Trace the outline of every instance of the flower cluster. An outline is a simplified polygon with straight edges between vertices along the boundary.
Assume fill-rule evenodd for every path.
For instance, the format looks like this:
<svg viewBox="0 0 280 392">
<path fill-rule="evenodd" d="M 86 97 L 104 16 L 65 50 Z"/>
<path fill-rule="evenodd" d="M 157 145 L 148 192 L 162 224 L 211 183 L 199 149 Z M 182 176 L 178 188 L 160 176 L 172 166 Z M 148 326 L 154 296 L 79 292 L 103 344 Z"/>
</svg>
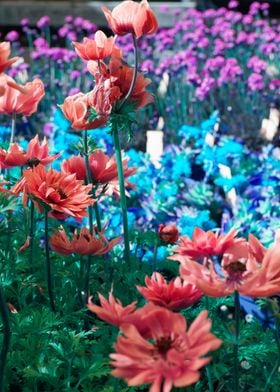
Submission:
<svg viewBox="0 0 280 392">
<path fill-rule="evenodd" d="M 101 306 L 97 306 L 91 302 L 88 305 L 89 310 L 97 314 L 101 319 L 119 327 L 122 334 L 118 338 L 114 348 L 116 352 L 110 355 L 114 369 L 112 373 L 115 377 L 124 378 L 130 387 L 145 384 L 151 384 L 150 391 L 160 392 L 163 387 L 165 391 L 170 392 L 173 386 L 180 387 L 191 385 L 200 378 L 199 370 L 210 361 L 211 357 L 205 357 L 209 352 L 218 349 L 222 342 L 210 332 L 211 326 L 207 311 L 202 311 L 188 328 L 185 319 L 182 315 L 174 313 L 167 308 L 157 306 L 152 303 L 148 303 L 140 309 L 135 309 L 136 304 L 132 303 L 125 307 L 109 293 L 109 301 L 99 294 Z M 181 289 L 181 301 L 191 287 L 185 290 Z M 164 292 L 169 290 L 166 284 Z M 175 298 L 177 293 L 173 291 Z"/>
</svg>

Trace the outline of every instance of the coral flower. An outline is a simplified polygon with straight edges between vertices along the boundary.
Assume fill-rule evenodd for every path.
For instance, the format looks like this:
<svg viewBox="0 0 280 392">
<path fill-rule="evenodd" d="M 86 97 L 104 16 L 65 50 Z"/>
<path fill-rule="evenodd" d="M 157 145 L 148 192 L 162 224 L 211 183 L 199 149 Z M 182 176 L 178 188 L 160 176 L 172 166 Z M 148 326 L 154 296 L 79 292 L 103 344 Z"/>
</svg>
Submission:
<svg viewBox="0 0 280 392">
<path fill-rule="evenodd" d="M 223 257 L 219 273 L 215 271 L 215 266 L 211 260 L 208 260 L 207 264 L 202 265 L 195 261 L 188 258 L 184 260 L 180 257 L 181 266 L 180 271 L 182 278 L 196 285 L 201 291 L 207 295 L 215 297 L 221 297 L 229 295 L 235 291 L 251 297 L 270 296 L 275 295 L 280 293 L 279 287 L 280 283 L 280 262 L 279 243 L 276 242 L 272 247 L 264 251 L 262 259 L 254 253 L 251 242 L 235 245 L 227 250 Z"/>
<path fill-rule="evenodd" d="M 0 43 L 0 74 L 8 67 L 16 61 L 17 61 L 18 58 L 16 57 L 10 59 L 8 58 L 10 54 L 11 50 L 10 46 L 10 42 L 4 42 Z"/>
<path fill-rule="evenodd" d="M 110 78 L 110 84 L 111 88 L 115 86 L 119 88 L 121 94 L 120 98 L 123 99 L 129 91 L 133 76 L 134 69 L 121 61 L 122 60 L 113 57 L 110 61 L 108 68 L 105 63 L 101 61 L 100 67 L 102 74 L 103 78 Z M 154 100 L 152 95 L 146 91 L 146 87 L 151 83 L 150 79 L 144 77 L 141 73 L 137 73 L 136 82 L 134 88 L 130 97 L 129 101 L 134 103 L 137 109 L 146 105 L 150 103 Z M 87 65 L 88 70 L 95 78 L 99 71 L 96 61 L 89 61 Z M 111 96 L 114 97 L 113 91 Z"/>
<path fill-rule="evenodd" d="M 76 179 L 85 181 L 87 176 L 86 171 L 86 167 L 84 158 L 80 155 L 75 156 L 74 154 L 70 159 L 66 160 L 63 161 L 61 165 L 61 170 L 66 173 L 76 174 Z"/>
<path fill-rule="evenodd" d="M 31 169 L 23 171 L 23 175 L 26 183 L 25 191 L 36 203 L 37 208 L 40 210 L 42 209 L 37 202 L 45 203 L 51 210 L 51 214 L 55 217 L 60 218 L 64 218 L 68 216 L 72 216 L 79 220 L 87 215 L 86 210 L 88 206 L 93 204 L 94 202 L 89 193 L 91 189 L 91 185 L 84 186 L 82 181 L 77 180 L 75 174 L 68 174 L 56 171 L 52 169 L 46 170 L 44 166 L 39 165 Z"/>
<path fill-rule="evenodd" d="M 94 109 L 97 115 L 107 117 L 107 119 L 112 110 L 113 106 L 120 98 L 122 94 L 120 89 L 118 86 L 114 86 L 111 82 L 111 80 L 102 76 L 96 76 L 96 83 L 93 90 L 87 95 L 88 99 L 87 101 L 89 106 Z"/>
<path fill-rule="evenodd" d="M 176 225 L 168 225 L 160 224 L 159 227 L 159 235 L 162 241 L 168 244 L 173 244 L 177 241 L 179 237 L 179 233 L 177 228 Z"/>
<path fill-rule="evenodd" d="M 216 255 L 222 255 L 227 249 L 231 247 L 235 244 L 240 244 L 246 241 L 242 238 L 236 238 L 237 232 L 236 230 L 232 229 L 226 234 L 219 235 L 211 231 L 206 232 L 199 228 L 195 228 L 193 234 L 192 239 L 185 236 L 180 237 L 180 241 L 178 246 L 175 251 L 178 255 L 187 256 L 194 258 L 198 258 L 208 257 Z M 177 255 L 171 257 L 171 259 L 179 260 Z"/>
<path fill-rule="evenodd" d="M 193 285 L 183 281 L 178 277 L 174 280 L 169 283 L 167 283 L 163 276 L 159 272 L 154 272 L 151 278 L 151 280 L 147 275 L 145 279 L 145 283 L 147 287 L 137 286 L 138 291 L 141 293 L 146 300 L 150 301 L 156 305 L 164 307 L 171 310 L 179 310 L 188 307 L 199 300 L 202 296 L 202 292 Z"/>
<path fill-rule="evenodd" d="M 89 122 L 88 119 L 89 114 L 90 106 L 88 102 L 88 94 L 79 93 L 72 96 L 67 97 L 64 102 L 60 107 L 65 117 L 70 121 L 73 128 L 79 131 L 92 129 L 101 127 L 106 125 L 107 120 L 108 120 L 107 116 L 99 116 L 94 120 Z"/>
<path fill-rule="evenodd" d="M 120 49 L 115 46 L 115 41 L 116 37 L 112 37 L 108 38 L 106 36 L 102 31 L 99 30 L 95 33 L 94 40 L 88 38 L 84 38 L 82 43 L 76 42 L 72 42 L 79 57 L 85 60 L 101 60 L 112 55 L 116 57 L 121 57 L 122 54 Z"/>
<path fill-rule="evenodd" d="M 71 240 L 69 240 L 63 228 L 59 229 L 55 234 L 50 237 L 50 245 L 53 250 L 59 254 L 68 255 L 72 253 L 76 253 L 82 255 L 99 255 L 104 254 L 108 252 L 119 242 L 120 238 L 116 238 L 110 241 L 107 240 L 102 232 L 98 234 L 98 238 L 96 235 L 92 235 L 87 228 L 82 227 L 79 234 L 76 230 Z"/>
<path fill-rule="evenodd" d="M 118 180 L 117 165 L 115 157 L 116 156 L 110 157 L 100 150 L 96 150 L 91 154 L 89 156 L 89 163 L 91 175 L 92 182 L 95 186 L 100 185 L 108 185 L 107 189 L 106 194 L 109 194 L 109 191 L 118 194 Z M 63 161 L 62 166 L 62 170 L 67 173 L 76 173 L 77 179 L 84 180 L 86 179 L 86 168 L 84 159 L 79 155 L 77 156 L 73 156 L 68 160 Z M 126 178 L 132 175 L 136 172 L 136 169 L 132 167 L 128 167 L 128 158 L 124 158 L 122 159 L 124 177 Z M 130 186 L 130 183 L 126 182 L 126 186 Z"/>
<path fill-rule="evenodd" d="M 113 11 L 108 10 L 107 8 L 103 6 L 102 9 L 109 24 L 114 33 L 118 35 L 124 35 L 130 33 L 134 34 L 138 38 L 143 35 L 147 35 L 155 33 L 158 27 L 158 24 L 155 15 L 149 6 L 147 0 L 142 0 L 140 4 L 133 1 L 127 0 L 122 2 L 113 9 Z"/>
<path fill-rule="evenodd" d="M 0 96 L 0 114 L 6 114 L 10 115 L 14 113 L 29 116 L 36 112 L 39 103 L 45 94 L 43 82 L 37 78 L 23 86 L 16 83 L 12 78 L 5 76 L 0 76 L 0 82 L 4 81 L 4 87 L 5 89 L 4 94 Z"/>
<path fill-rule="evenodd" d="M 125 336 L 119 335 L 115 347 L 116 353 L 110 355 L 112 360 L 111 364 L 115 369 L 111 372 L 115 377 L 124 378 L 129 386 L 136 386 L 144 384 L 151 384 L 149 392 L 170 392 L 173 386 L 178 387 L 188 386 L 198 381 L 200 376 L 199 370 L 212 359 L 204 356 L 209 352 L 218 349 L 222 342 L 210 332 L 211 326 L 207 311 L 201 312 L 191 325 L 187 331 L 186 319 L 181 314 L 175 314 L 168 310 L 163 308 L 154 308 L 149 311 L 144 321 L 150 332 L 148 337 L 144 338 L 134 325 L 128 323 L 122 324 L 120 328 Z"/>
<path fill-rule="evenodd" d="M 30 141 L 26 152 L 16 143 L 12 144 L 7 151 L 1 148 L 0 149 L 0 168 L 9 168 L 17 166 L 22 166 L 26 165 L 30 167 L 33 167 L 39 164 L 48 165 L 60 156 L 60 153 L 49 157 L 49 150 L 46 138 L 45 138 L 40 146 L 38 134 L 32 139 Z"/>
<path fill-rule="evenodd" d="M 92 303 L 91 298 L 89 298 L 88 308 L 91 312 L 96 313 L 98 317 L 102 320 L 119 327 L 123 322 L 126 322 L 128 316 L 132 314 L 135 310 L 136 306 L 136 302 L 134 302 L 125 307 L 124 307 L 120 301 L 115 299 L 111 291 L 109 295 L 109 300 L 100 294 L 98 294 L 101 306 L 98 306 Z"/>
</svg>

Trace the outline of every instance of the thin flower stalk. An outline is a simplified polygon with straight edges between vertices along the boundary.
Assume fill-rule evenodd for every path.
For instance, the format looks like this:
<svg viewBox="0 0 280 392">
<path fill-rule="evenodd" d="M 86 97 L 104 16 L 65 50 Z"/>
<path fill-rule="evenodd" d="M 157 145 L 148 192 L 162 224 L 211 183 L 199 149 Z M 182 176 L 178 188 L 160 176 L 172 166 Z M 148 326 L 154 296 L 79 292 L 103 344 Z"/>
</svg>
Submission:
<svg viewBox="0 0 280 392">
<path fill-rule="evenodd" d="M 2 319 L 3 327 L 3 340 L 2 347 L 0 355 L 0 392 L 4 392 L 5 388 L 5 371 L 6 359 L 8 352 L 10 343 L 11 333 L 9 318 L 9 314 L 8 309 L 6 304 L 2 287 L 0 286 L 0 311 Z"/>
<path fill-rule="evenodd" d="M 84 155 L 86 168 L 87 184 L 92 184 L 92 180 L 90 170 L 88 155 L 88 134 L 86 129 L 84 132 Z M 89 230 L 92 236 L 93 232 L 93 210 L 92 205 L 89 205 L 88 209 L 89 219 Z"/>
<path fill-rule="evenodd" d="M 53 294 L 53 289 L 52 274 L 50 261 L 49 240 L 48 219 L 48 211 L 45 207 L 44 211 L 44 215 L 45 229 L 44 237 L 45 243 L 46 269 L 47 285 L 50 304 L 52 311 L 54 312 L 56 311 L 55 306 Z"/>
<path fill-rule="evenodd" d="M 112 131 L 114 143 L 116 157 L 118 176 L 120 192 L 120 201 L 121 205 L 123 222 L 124 244 L 124 257 L 126 262 L 129 267 L 130 263 L 130 256 L 129 235 L 128 224 L 127 209 L 124 178 L 122 162 L 122 156 L 119 137 L 118 126 L 115 121 L 112 124 Z"/>
<path fill-rule="evenodd" d="M 130 258 L 129 235 L 128 225 L 127 210 L 125 190 L 124 177 L 122 163 L 122 155 L 120 146 L 118 126 L 117 126 L 116 122 L 113 122 L 112 127 L 112 131 L 113 137 L 116 156 L 118 175 L 120 191 L 120 199 L 122 211 L 123 220 L 124 242 L 124 256 L 127 264 L 130 265 Z M 138 59 L 137 43 L 136 38 L 132 33 L 134 49 L 134 70 L 132 79 L 130 87 L 125 97 L 120 104 L 118 110 L 120 110 L 124 104 L 128 101 L 134 89 L 137 77 Z"/>
<path fill-rule="evenodd" d="M 119 109 L 119 111 L 126 102 L 127 102 L 131 95 L 135 86 L 136 81 L 137 77 L 138 61 L 138 57 L 137 42 L 136 38 L 134 34 L 132 34 L 133 43 L 134 49 L 134 71 L 133 76 L 129 90 L 124 98 L 120 104 Z"/>
<path fill-rule="evenodd" d="M 278 351 L 278 357 L 276 362 L 268 378 L 264 389 L 263 392 L 268 392 L 270 391 L 271 383 L 275 375 L 279 368 L 280 364 L 280 344 L 279 329 L 280 325 L 279 320 L 276 315 L 275 322 L 275 331 L 274 329 L 276 343 Z"/>
<path fill-rule="evenodd" d="M 12 115 L 11 128 L 10 143 L 11 145 L 14 141 L 16 128 L 16 113 L 15 111 Z"/>
<path fill-rule="evenodd" d="M 34 241 L 34 232 L 35 220 L 34 222 L 35 208 L 34 204 L 31 200 L 30 209 L 30 213 L 29 232 L 29 242 L 30 240 L 29 249 L 29 263 L 32 271 L 33 273 L 33 259 Z"/>
<path fill-rule="evenodd" d="M 234 392 L 239 392 L 239 362 L 238 357 L 239 347 L 239 343 L 240 323 L 240 309 L 239 292 L 235 290 L 234 295 L 235 315 L 235 329 L 234 350 Z"/>
</svg>

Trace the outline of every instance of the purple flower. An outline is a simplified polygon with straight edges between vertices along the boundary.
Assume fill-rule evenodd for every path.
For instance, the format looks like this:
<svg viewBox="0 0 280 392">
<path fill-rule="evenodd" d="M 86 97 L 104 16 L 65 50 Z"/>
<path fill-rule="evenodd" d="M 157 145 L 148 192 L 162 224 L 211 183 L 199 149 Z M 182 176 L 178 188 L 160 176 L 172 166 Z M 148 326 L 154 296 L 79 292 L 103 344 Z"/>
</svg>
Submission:
<svg viewBox="0 0 280 392">
<path fill-rule="evenodd" d="M 277 50 L 277 45 L 274 43 L 268 43 L 261 45 L 260 49 L 264 54 L 269 55 L 277 51 L 278 49 Z"/>
<path fill-rule="evenodd" d="M 195 92 L 195 96 L 201 101 L 203 101 L 209 94 L 212 89 L 216 86 L 216 82 L 214 78 L 207 76 L 202 80 L 202 82 L 200 86 L 196 88 Z"/>
<path fill-rule="evenodd" d="M 67 38 L 71 41 L 77 41 L 77 33 L 73 31 L 69 31 L 67 35 Z"/>
<path fill-rule="evenodd" d="M 97 31 L 97 26 L 93 23 L 86 19 L 84 19 L 82 24 L 82 28 L 88 32 L 93 32 Z"/>
<path fill-rule="evenodd" d="M 48 137 L 50 137 L 52 135 L 53 129 L 53 124 L 51 123 L 46 123 L 43 128 L 43 134 Z"/>
<path fill-rule="evenodd" d="M 43 16 L 37 21 L 36 26 L 41 29 L 42 29 L 49 26 L 50 22 L 50 17 L 45 15 L 46 16 Z"/>
<path fill-rule="evenodd" d="M 81 91 L 77 88 L 71 88 L 68 94 L 68 96 L 71 96 L 76 94 L 80 92 Z"/>
<path fill-rule="evenodd" d="M 234 0 L 230 0 L 232 1 L 229 1 L 228 6 L 229 9 L 233 9 L 238 7 L 239 6 L 239 2 Z"/>
<path fill-rule="evenodd" d="M 152 73 L 154 70 L 154 66 L 153 61 L 149 60 L 145 60 L 145 62 L 144 60 L 141 66 L 141 71 L 145 73 L 146 72 Z"/>
<path fill-rule="evenodd" d="M 8 33 L 7 34 L 5 37 L 5 39 L 11 42 L 17 41 L 19 37 L 19 35 L 17 31 L 11 30 L 13 31 L 11 31 Z"/>
<path fill-rule="evenodd" d="M 218 56 L 214 58 L 210 58 L 206 60 L 205 67 L 206 70 L 214 71 L 220 69 L 225 63 L 225 61 L 224 57 L 220 56 Z"/>
<path fill-rule="evenodd" d="M 261 4 L 258 2 L 253 2 L 250 6 L 249 10 L 249 14 L 251 15 L 255 15 L 258 14 L 258 13 L 261 8 Z"/>
<path fill-rule="evenodd" d="M 236 39 L 236 44 L 238 44 L 242 43 L 247 42 L 248 34 L 244 31 L 240 31 L 237 36 Z"/>
<path fill-rule="evenodd" d="M 273 90 L 279 93 L 280 95 L 280 79 L 273 79 L 272 81 L 271 79 L 269 86 L 270 90 Z"/>
<path fill-rule="evenodd" d="M 246 25 L 251 25 L 253 21 L 253 18 L 251 14 L 248 14 L 244 16 L 242 20 L 243 24 Z"/>
<path fill-rule="evenodd" d="M 73 23 L 75 27 L 82 27 L 84 22 L 84 19 L 80 17 L 77 17 L 75 18 Z"/>
<path fill-rule="evenodd" d="M 260 58 L 256 56 L 253 56 L 248 60 L 247 65 L 248 68 L 253 70 L 254 73 L 260 73 L 266 69 L 266 63 L 265 61 L 260 59 Z"/>
<path fill-rule="evenodd" d="M 40 37 L 36 39 L 35 39 L 33 43 L 36 49 L 39 50 L 43 48 L 48 48 L 49 46 L 47 42 L 44 38 Z"/>
<path fill-rule="evenodd" d="M 63 27 L 59 28 L 58 32 L 58 36 L 62 38 L 65 38 L 69 32 L 69 27 L 67 26 L 61 26 Z"/>
<path fill-rule="evenodd" d="M 259 74 L 257 73 L 253 73 L 249 76 L 248 81 L 248 87 L 253 91 L 259 91 L 263 90 L 265 86 L 263 81 L 263 77 Z"/>
<path fill-rule="evenodd" d="M 70 78 L 74 80 L 78 79 L 81 75 L 81 73 L 77 70 L 73 70 L 72 72 L 71 70 L 70 77 Z"/>
<path fill-rule="evenodd" d="M 234 58 L 228 58 L 230 59 L 226 59 L 225 65 L 221 68 L 220 73 L 218 80 L 218 85 L 220 86 L 225 83 L 231 82 L 235 82 L 237 76 L 242 75 L 243 72 L 236 59 Z"/>
<path fill-rule="evenodd" d="M 67 23 L 71 23 L 73 21 L 73 17 L 69 15 L 65 17 L 64 21 Z"/>
<path fill-rule="evenodd" d="M 29 24 L 30 23 L 28 18 L 23 18 L 23 20 L 22 18 L 20 22 L 21 26 L 28 26 Z"/>
</svg>

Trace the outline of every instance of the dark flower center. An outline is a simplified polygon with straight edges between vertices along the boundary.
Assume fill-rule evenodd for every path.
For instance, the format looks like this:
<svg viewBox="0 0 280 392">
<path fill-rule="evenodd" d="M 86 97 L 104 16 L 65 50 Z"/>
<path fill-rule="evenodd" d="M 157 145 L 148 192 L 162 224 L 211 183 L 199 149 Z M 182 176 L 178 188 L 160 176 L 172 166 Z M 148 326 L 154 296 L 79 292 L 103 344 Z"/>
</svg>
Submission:
<svg viewBox="0 0 280 392">
<path fill-rule="evenodd" d="M 172 341 L 171 337 L 162 337 L 156 341 L 154 345 L 158 351 L 161 355 L 165 356 L 168 351 L 171 347 L 172 345 Z"/>
<path fill-rule="evenodd" d="M 36 167 L 40 162 L 40 160 L 38 158 L 34 157 L 35 158 L 31 158 L 27 160 L 26 164 L 31 167 Z"/>
<path fill-rule="evenodd" d="M 228 273 L 242 273 L 246 271 L 246 265 L 240 262 L 241 261 L 237 261 L 230 264 L 226 267 L 224 268 L 226 269 Z"/>
<path fill-rule="evenodd" d="M 67 195 L 62 189 L 58 188 L 56 190 L 59 195 L 60 195 L 61 199 L 66 199 L 67 197 Z"/>
</svg>

